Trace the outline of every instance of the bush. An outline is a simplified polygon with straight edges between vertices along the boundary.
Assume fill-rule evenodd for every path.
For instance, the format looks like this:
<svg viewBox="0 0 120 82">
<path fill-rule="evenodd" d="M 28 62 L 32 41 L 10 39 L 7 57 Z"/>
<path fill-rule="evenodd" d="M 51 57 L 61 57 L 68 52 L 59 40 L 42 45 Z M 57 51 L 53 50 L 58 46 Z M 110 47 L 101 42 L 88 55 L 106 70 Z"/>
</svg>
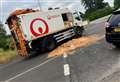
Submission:
<svg viewBox="0 0 120 82">
<path fill-rule="evenodd" d="M 5 43 L 1 48 L 3 48 L 5 50 L 14 50 L 15 49 L 15 45 L 12 37 L 10 36 L 8 36 L 7 38 L 6 36 Z M 2 43 L 3 43 L 3 42 L 2 41 Z"/>
<path fill-rule="evenodd" d="M 113 9 L 112 8 L 108 6 L 109 7 L 106 7 L 102 9 L 100 9 L 94 12 L 90 13 L 86 13 L 85 15 L 85 19 L 87 19 L 91 21 L 97 19 L 108 15 L 112 13 L 113 11 Z"/>
</svg>

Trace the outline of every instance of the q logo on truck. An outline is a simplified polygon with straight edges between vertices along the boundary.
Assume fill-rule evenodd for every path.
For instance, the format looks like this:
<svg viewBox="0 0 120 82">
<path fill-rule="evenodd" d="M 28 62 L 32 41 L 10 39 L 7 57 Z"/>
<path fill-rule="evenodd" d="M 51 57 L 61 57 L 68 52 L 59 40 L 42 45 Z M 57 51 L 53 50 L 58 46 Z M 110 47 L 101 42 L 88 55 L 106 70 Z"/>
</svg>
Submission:
<svg viewBox="0 0 120 82">
<path fill-rule="evenodd" d="M 49 31 L 48 25 L 46 21 L 40 18 L 35 18 L 37 19 L 32 20 L 30 24 L 30 30 L 33 35 L 37 37 L 40 36 L 41 36 L 48 33 Z M 41 22 L 43 26 L 44 24 L 44 27 L 37 27 L 38 29 L 37 28 L 38 32 L 37 33 L 34 27 L 36 23 L 37 22 Z M 39 23 L 36 24 L 41 25 Z"/>
</svg>

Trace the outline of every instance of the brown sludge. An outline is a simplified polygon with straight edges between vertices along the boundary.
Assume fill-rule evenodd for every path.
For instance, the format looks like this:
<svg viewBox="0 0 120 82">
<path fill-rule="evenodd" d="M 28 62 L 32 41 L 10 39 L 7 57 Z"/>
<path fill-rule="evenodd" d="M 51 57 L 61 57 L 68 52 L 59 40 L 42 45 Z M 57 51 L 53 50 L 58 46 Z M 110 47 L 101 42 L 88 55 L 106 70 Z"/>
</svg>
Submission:
<svg viewBox="0 0 120 82">
<path fill-rule="evenodd" d="M 66 42 L 68 43 L 65 43 L 54 50 L 52 51 L 48 54 L 48 58 L 56 56 L 60 56 L 64 54 L 64 53 L 68 53 L 72 51 L 77 48 L 88 46 L 91 44 L 95 43 L 98 39 L 97 40 L 98 36 L 96 35 L 90 35 L 92 36 L 84 37 L 86 36 L 76 39 L 71 39 L 73 40 Z"/>
</svg>

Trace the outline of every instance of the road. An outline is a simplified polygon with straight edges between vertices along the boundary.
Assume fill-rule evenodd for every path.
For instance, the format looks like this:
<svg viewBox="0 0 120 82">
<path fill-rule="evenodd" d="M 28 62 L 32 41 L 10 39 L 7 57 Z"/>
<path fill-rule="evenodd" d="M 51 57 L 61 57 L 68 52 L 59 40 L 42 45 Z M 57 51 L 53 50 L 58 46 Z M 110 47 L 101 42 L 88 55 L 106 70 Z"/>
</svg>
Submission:
<svg viewBox="0 0 120 82">
<path fill-rule="evenodd" d="M 104 38 L 104 31 L 105 33 L 104 27 L 105 19 L 103 19 L 99 21 L 101 22 L 94 22 L 88 25 L 85 36 L 95 35 L 99 35 L 99 40 L 98 40 L 90 45 L 80 48 L 75 49 L 73 53 L 69 53 L 67 58 L 65 58 L 62 56 L 50 58 L 47 58 L 48 54 L 49 53 L 46 53 L 30 59 L 20 59 L 7 65 L 1 65 L 0 70 L 0 82 L 120 82 L 120 50 L 116 48 L 110 44 L 107 43 Z M 64 69 L 64 65 L 65 65 L 68 64 L 70 69 L 70 74 L 69 76 L 65 76 Z"/>
</svg>

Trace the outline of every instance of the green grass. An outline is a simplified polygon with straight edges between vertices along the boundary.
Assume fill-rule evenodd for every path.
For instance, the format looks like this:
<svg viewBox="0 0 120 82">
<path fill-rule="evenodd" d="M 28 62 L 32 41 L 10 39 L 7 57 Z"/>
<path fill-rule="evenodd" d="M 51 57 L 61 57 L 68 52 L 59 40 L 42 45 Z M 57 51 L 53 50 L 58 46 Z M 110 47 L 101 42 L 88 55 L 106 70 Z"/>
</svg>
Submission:
<svg viewBox="0 0 120 82">
<path fill-rule="evenodd" d="M 14 50 L 15 51 L 9 50 L 5 51 L 2 49 L 0 49 L 0 64 L 6 63 L 12 60 L 16 57 L 16 51 Z"/>
</svg>

